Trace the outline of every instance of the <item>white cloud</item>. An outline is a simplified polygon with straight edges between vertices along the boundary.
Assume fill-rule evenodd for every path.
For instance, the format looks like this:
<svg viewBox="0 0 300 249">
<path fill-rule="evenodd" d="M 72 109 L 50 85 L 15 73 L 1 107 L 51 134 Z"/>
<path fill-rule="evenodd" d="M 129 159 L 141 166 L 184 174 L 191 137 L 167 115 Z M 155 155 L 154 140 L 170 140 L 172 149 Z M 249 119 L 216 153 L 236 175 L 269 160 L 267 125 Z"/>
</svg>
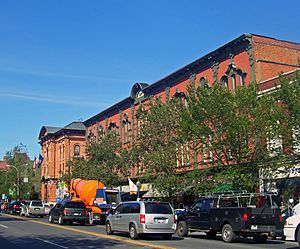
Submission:
<svg viewBox="0 0 300 249">
<path fill-rule="evenodd" d="M 69 96 L 59 96 L 55 97 L 43 96 L 30 95 L 24 94 L 4 93 L 0 93 L 0 97 L 2 97 L 18 99 L 28 100 L 40 102 L 45 102 L 57 104 L 73 105 L 84 106 L 95 107 L 104 108 L 108 106 L 108 104 L 106 103 L 95 101 L 89 100 L 91 99 L 86 99 Z"/>
</svg>

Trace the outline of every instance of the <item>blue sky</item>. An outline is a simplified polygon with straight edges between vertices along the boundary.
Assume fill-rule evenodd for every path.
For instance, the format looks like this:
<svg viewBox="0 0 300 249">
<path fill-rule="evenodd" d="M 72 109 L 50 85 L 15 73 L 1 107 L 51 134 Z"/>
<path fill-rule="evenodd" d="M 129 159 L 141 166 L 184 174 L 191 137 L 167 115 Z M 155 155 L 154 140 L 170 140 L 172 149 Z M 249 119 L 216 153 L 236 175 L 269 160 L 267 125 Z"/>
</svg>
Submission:
<svg viewBox="0 0 300 249">
<path fill-rule="evenodd" d="M 26 145 L 31 158 L 40 152 L 38 137 L 41 127 L 45 125 L 62 127 L 76 120 L 85 120 L 124 98 L 129 96 L 131 88 L 135 82 L 143 82 L 152 83 L 237 37 L 244 33 L 254 33 L 300 43 L 299 22 L 300 0 L 291 0 L 287 2 L 276 0 L 248 1 L 150 0 L 111 0 L 107 1 L 101 0 L 88 1 L 78 0 L 28 0 L 24 1 L 2 0 L 0 4 L 0 107 L 0 160 L 5 153 L 21 143 Z"/>
</svg>

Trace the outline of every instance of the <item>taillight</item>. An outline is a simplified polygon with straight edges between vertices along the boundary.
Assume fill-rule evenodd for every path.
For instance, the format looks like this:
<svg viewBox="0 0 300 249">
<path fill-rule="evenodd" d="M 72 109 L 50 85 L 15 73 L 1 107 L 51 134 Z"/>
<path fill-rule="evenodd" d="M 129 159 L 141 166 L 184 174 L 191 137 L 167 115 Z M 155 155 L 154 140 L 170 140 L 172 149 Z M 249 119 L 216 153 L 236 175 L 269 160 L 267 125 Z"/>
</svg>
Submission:
<svg viewBox="0 0 300 249">
<path fill-rule="evenodd" d="M 64 209 L 63 212 L 64 215 L 68 215 L 66 214 L 68 213 L 66 209 Z"/>
<path fill-rule="evenodd" d="M 174 215 L 174 223 L 178 222 L 177 221 L 177 215 Z"/>
<path fill-rule="evenodd" d="M 89 215 L 89 214 L 88 210 L 85 210 L 85 214 L 88 215 Z"/>
<path fill-rule="evenodd" d="M 281 214 L 279 217 L 279 221 L 282 222 L 283 220 L 283 218 Z"/>
<path fill-rule="evenodd" d="M 17 208 L 17 206 L 15 205 L 13 205 L 13 208 Z"/>
<path fill-rule="evenodd" d="M 145 224 L 145 215 L 144 214 L 140 214 L 140 222 L 141 224 Z"/>
<path fill-rule="evenodd" d="M 243 219 L 244 221 L 248 221 L 248 214 L 246 213 L 243 214 Z"/>
</svg>

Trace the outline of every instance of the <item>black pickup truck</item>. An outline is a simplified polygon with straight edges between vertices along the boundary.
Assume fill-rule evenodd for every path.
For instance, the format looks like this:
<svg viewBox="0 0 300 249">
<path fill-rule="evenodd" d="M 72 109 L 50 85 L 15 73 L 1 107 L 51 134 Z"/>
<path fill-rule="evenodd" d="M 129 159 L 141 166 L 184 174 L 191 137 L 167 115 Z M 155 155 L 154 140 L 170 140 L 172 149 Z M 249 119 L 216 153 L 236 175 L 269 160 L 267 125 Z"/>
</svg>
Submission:
<svg viewBox="0 0 300 249">
<path fill-rule="evenodd" d="M 269 195 L 256 196 L 248 194 L 244 194 L 242 195 L 216 195 L 214 196 L 201 198 L 194 203 L 191 207 L 177 214 L 177 235 L 180 237 L 188 236 L 188 232 L 199 231 L 203 231 L 207 233 L 208 238 L 214 238 L 217 233 L 221 233 L 224 242 L 232 242 L 238 237 L 252 237 L 258 243 L 262 243 L 266 241 L 269 235 L 281 236 L 283 233 L 283 222 L 280 210 Z"/>
</svg>

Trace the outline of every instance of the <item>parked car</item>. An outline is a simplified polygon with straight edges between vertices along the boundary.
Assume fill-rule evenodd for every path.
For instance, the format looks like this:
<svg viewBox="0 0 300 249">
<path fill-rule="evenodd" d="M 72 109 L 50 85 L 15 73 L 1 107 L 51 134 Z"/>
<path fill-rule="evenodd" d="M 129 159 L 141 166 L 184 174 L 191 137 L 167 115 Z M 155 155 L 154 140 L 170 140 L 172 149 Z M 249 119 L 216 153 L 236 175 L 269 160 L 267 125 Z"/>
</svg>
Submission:
<svg viewBox="0 0 300 249">
<path fill-rule="evenodd" d="M 27 216 L 27 217 L 31 216 L 31 215 L 35 217 L 39 216 L 42 218 L 44 217 L 45 213 L 45 209 L 43 204 L 42 201 L 34 200 L 30 201 L 26 202 L 28 203 L 22 205 L 21 208 L 20 215 L 23 216 Z"/>
<path fill-rule="evenodd" d="M 65 200 L 60 203 L 56 204 L 51 210 L 49 214 L 49 222 L 52 223 L 57 220 L 59 224 L 62 225 L 67 222 L 71 224 L 74 222 L 79 222 L 81 226 L 88 222 L 89 212 L 85 205 L 82 201 L 77 201 Z"/>
<path fill-rule="evenodd" d="M 269 235 L 273 235 L 282 236 L 283 232 L 283 223 L 279 207 L 272 201 L 272 194 L 246 193 L 235 193 L 231 194 L 218 194 L 206 197 L 202 197 L 194 203 L 191 207 L 186 209 L 186 211 L 177 215 L 177 233 L 179 237 L 183 237 L 187 236 L 189 232 L 200 231 L 206 232 L 208 238 L 214 238 L 217 233 L 221 233 L 223 241 L 228 243 L 234 241 L 238 236 L 247 237 L 253 237 L 255 242 L 262 243 L 266 241 Z"/>
<path fill-rule="evenodd" d="M 158 234 L 162 236 L 167 239 L 171 239 L 171 238 L 175 231 L 175 224 L 176 224 L 174 211 L 172 207 L 169 203 L 165 202 L 135 201 L 120 203 L 111 213 L 106 220 L 106 233 L 110 235 L 116 232 L 124 232 L 129 233 L 131 239 L 138 239 L 139 236 L 143 234 Z"/>
<path fill-rule="evenodd" d="M 44 202 L 45 214 L 45 215 L 49 215 L 50 212 L 53 207 L 53 204 L 45 203 Z"/>
<path fill-rule="evenodd" d="M 22 204 L 26 204 L 28 202 L 24 201 L 14 200 L 15 201 L 11 201 L 8 206 L 7 211 L 7 213 L 14 214 L 20 214 L 21 210 Z"/>
</svg>

